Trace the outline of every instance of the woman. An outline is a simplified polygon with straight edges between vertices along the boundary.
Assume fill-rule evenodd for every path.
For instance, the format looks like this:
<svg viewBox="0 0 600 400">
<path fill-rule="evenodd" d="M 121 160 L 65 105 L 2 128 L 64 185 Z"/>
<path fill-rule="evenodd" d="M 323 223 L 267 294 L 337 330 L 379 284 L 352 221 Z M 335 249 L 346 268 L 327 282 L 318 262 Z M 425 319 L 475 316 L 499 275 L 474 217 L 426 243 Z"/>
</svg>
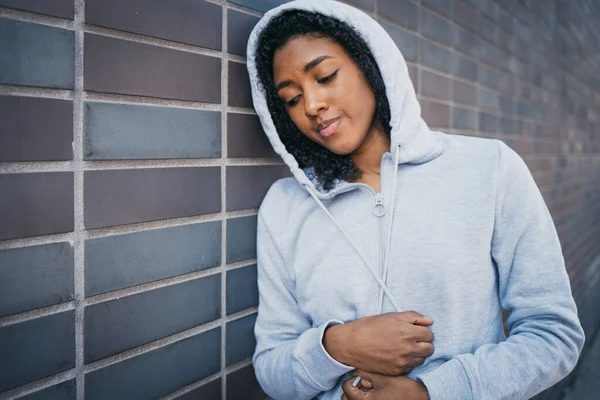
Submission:
<svg viewBox="0 0 600 400">
<path fill-rule="evenodd" d="M 500 141 L 431 131 L 420 116 L 420 109 L 403 57 L 383 28 L 368 16 L 353 8 L 331 0 L 289 2 L 265 14 L 250 36 L 247 61 L 255 108 L 274 149 L 290 168 L 293 178 L 279 180 L 271 187 L 260 208 L 258 218 L 258 281 L 260 297 L 255 333 L 258 342 L 253 360 L 257 379 L 267 394 L 276 399 L 487 399 L 526 399 L 559 381 L 575 367 L 584 340 L 554 224 L 536 184 L 521 157 Z M 501 308 L 508 310 L 509 337 L 504 336 Z"/>
</svg>

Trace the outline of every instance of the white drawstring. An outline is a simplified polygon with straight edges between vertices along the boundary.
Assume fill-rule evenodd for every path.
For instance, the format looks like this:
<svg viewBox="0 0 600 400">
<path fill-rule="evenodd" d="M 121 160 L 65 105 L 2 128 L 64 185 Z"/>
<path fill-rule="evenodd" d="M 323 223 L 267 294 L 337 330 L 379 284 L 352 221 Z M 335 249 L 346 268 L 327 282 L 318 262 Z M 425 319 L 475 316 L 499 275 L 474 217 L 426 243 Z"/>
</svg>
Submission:
<svg viewBox="0 0 600 400">
<path fill-rule="evenodd" d="M 394 167 L 392 189 L 392 196 L 390 216 L 387 239 L 386 248 L 384 259 L 383 272 L 383 279 L 384 285 L 387 281 L 387 274 L 388 268 L 389 254 L 391 247 L 392 227 L 394 219 L 394 214 L 396 198 L 396 191 L 398 168 L 399 147 L 396 145 L 394 156 Z M 379 295 L 378 308 L 378 314 L 381 314 L 383 309 L 383 293 L 380 289 Z"/>
<path fill-rule="evenodd" d="M 369 271 L 380 287 L 378 303 L 378 314 L 381 313 L 383 301 L 383 293 L 387 296 L 396 312 L 400 312 L 401 310 L 398 304 L 385 283 L 387 275 L 387 264 L 391 240 L 391 233 L 394 209 L 397 174 L 398 148 L 397 146 L 394 158 L 394 175 L 393 184 L 392 207 L 390 218 L 388 237 L 384 260 L 383 281 L 378 275 L 375 270 L 351 238 L 312 190 L 309 185 L 304 185 L 306 189 L 317 203 L 329 217 L 348 241 L 357 253 Z"/>
</svg>

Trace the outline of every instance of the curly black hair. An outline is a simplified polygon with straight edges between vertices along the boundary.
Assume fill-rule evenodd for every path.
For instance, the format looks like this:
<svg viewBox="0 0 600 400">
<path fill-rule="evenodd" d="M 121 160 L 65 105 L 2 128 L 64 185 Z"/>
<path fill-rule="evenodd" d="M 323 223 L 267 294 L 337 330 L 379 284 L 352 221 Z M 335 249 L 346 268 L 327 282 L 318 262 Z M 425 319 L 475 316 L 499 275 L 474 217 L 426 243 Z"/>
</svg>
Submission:
<svg viewBox="0 0 600 400">
<path fill-rule="evenodd" d="M 354 164 L 349 155 L 337 155 L 306 137 L 291 120 L 284 102 L 278 95 L 274 85 L 273 60 L 275 52 L 296 36 L 315 35 L 319 37 L 327 37 L 338 43 L 363 72 L 367 82 L 374 94 L 375 104 L 374 120 L 382 126 L 385 134 L 390 137 L 390 109 L 383 80 L 378 66 L 369 48 L 361 35 L 345 22 L 318 13 L 296 10 L 283 12 L 271 20 L 267 27 L 262 31 L 257 44 L 256 63 L 259 77 L 274 124 L 286 149 L 298 161 L 300 168 L 313 167 L 317 180 L 326 191 L 333 188 L 336 180 L 352 181 L 360 176 L 360 171 Z"/>
</svg>

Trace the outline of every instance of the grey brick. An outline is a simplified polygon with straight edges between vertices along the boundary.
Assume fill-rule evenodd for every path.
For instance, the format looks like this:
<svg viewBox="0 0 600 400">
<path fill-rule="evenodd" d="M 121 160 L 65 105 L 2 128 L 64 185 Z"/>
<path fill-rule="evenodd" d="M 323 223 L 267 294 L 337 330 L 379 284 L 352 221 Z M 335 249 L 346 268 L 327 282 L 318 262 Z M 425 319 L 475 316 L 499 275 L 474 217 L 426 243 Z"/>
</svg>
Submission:
<svg viewBox="0 0 600 400">
<path fill-rule="evenodd" d="M 221 116 L 220 112 L 126 104 L 86 102 L 85 107 L 85 149 L 84 158 L 89 160 L 112 159 L 157 159 L 180 158 L 212 158 L 221 156 Z"/>
<path fill-rule="evenodd" d="M 89 34 L 84 35 L 84 90 L 89 91 L 144 96 L 173 99 L 217 103 L 221 100 L 220 80 L 221 70 L 221 60 L 218 58 L 113 38 Z"/>
<path fill-rule="evenodd" d="M 31 23 L 0 18 L 0 78 L 0 83 L 7 84 L 56 88 L 72 89 L 74 85 L 74 32 L 62 29 Z"/>
<path fill-rule="evenodd" d="M 346 0 L 350 3 L 363 9 L 368 11 L 372 11 L 374 8 L 374 4 L 375 0 Z"/>
<path fill-rule="evenodd" d="M 72 246 L 66 242 L 35 246 L 0 251 L 0 317 L 68 301 L 74 299 L 74 263 Z"/>
<path fill-rule="evenodd" d="M 75 367 L 75 350 L 74 311 L 68 311 L 52 315 L 38 318 L 2 327 L 0 331 L 0 380 L 0 392 L 17 387 L 22 385 Z"/>
<path fill-rule="evenodd" d="M 85 374 L 85 399 L 90 400 L 121 399 L 141 399 L 161 397 L 219 371 L 220 367 L 221 339 L 220 327 L 166 346 Z M 190 308 L 188 303 L 184 308 Z"/>
<path fill-rule="evenodd" d="M 222 10 L 220 5 L 203 1 L 171 0 L 167 3 L 160 0 L 86 0 L 85 8 L 86 16 L 86 23 L 140 34 L 217 50 L 221 50 L 221 32 Z"/>
<path fill-rule="evenodd" d="M 246 400 L 262 400 L 268 397 L 266 395 L 262 390 L 256 378 L 252 365 L 248 365 L 227 375 L 227 400 L 237 400 L 242 398 Z"/>
<path fill-rule="evenodd" d="M 453 83 L 453 98 L 455 102 L 460 103 L 471 105 L 477 105 L 477 90 L 475 86 L 455 80 Z"/>
<path fill-rule="evenodd" d="M 269 166 L 233 166 L 227 167 L 227 211 L 258 208 L 268 190 L 273 182 L 281 178 L 291 176 L 288 166 L 278 165 L 271 165 Z"/>
<path fill-rule="evenodd" d="M 475 2 L 471 1 L 471 3 L 475 5 L 482 14 L 493 20 L 497 19 L 496 18 L 496 13 L 497 7 L 495 3 L 491 0 L 476 0 Z"/>
<path fill-rule="evenodd" d="M 155 168 L 124 170 L 108 170 L 84 171 L 84 218 L 86 228 L 93 228 L 205 214 L 219 212 L 221 208 L 220 183 L 220 167 L 178 167 L 176 168 Z"/>
<path fill-rule="evenodd" d="M 227 220 L 227 263 L 231 263 L 257 257 L 256 256 L 256 240 L 257 218 L 256 216 L 251 216 L 247 217 L 233 218 Z"/>
<path fill-rule="evenodd" d="M 485 42 L 481 42 L 480 47 L 480 60 L 498 68 L 507 68 L 506 60 L 508 60 L 508 56 L 497 48 Z"/>
<path fill-rule="evenodd" d="M 419 11 L 418 6 L 409 0 L 379 0 L 378 7 L 378 14 L 383 16 L 413 30 L 417 30 L 419 23 Z"/>
<path fill-rule="evenodd" d="M 179 396 L 175 397 L 176 400 L 200 400 L 198 399 L 207 400 L 221 400 L 222 396 L 221 390 L 222 386 L 221 377 L 214 380 L 188 392 Z"/>
<path fill-rule="evenodd" d="M 228 158 L 257 157 L 279 157 L 275 152 L 262 128 L 259 118 L 255 115 L 228 113 L 227 116 L 228 121 L 227 126 L 228 133 L 227 138 L 228 143 L 227 148 Z"/>
<path fill-rule="evenodd" d="M 145 283 L 219 266 L 221 262 L 221 221 L 215 221 L 206 223 L 186 225 L 86 240 L 85 247 L 85 287 L 86 297 Z"/>
<path fill-rule="evenodd" d="M 181 283 L 85 307 L 84 326 L 85 331 L 84 358 L 86 363 L 94 361 L 165 337 L 219 318 L 221 313 L 221 275 L 218 274 Z"/>
<path fill-rule="evenodd" d="M 410 32 L 404 29 L 382 20 L 380 23 L 394 41 L 406 60 L 415 62 L 418 61 L 419 47 L 419 43 L 420 41 L 418 37 Z"/>
<path fill-rule="evenodd" d="M 500 73 L 492 69 L 481 64 L 479 64 L 478 69 L 478 82 L 483 85 L 487 86 L 491 88 L 498 88 L 500 79 Z"/>
<path fill-rule="evenodd" d="M 500 117 L 499 119 L 500 131 L 504 132 L 505 133 L 516 133 L 516 127 L 513 119 L 505 117 Z"/>
<path fill-rule="evenodd" d="M 0 240 L 59 233 L 69 232 L 73 230 L 74 222 L 73 210 L 74 198 L 73 172 L 45 172 L 43 173 L 25 173 L 0 175 L 0 222 Z"/>
<path fill-rule="evenodd" d="M 286 0 L 228 0 L 233 3 L 234 3 L 250 8 L 260 11 L 267 11 L 280 5 L 288 1 Z"/>
<path fill-rule="evenodd" d="M 433 9 L 439 13 L 444 15 L 450 17 L 452 13 L 452 0 L 422 0 L 422 4 L 426 7 Z"/>
<path fill-rule="evenodd" d="M 513 24 L 513 17 L 501 7 L 497 7 L 496 12 L 496 17 L 499 25 L 504 29 L 509 32 L 513 31 L 514 27 Z"/>
<path fill-rule="evenodd" d="M 500 100 L 500 109 L 503 113 L 511 115 L 513 114 L 513 107 L 514 102 L 512 96 L 500 95 L 499 102 Z"/>
<path fill-rule="evenodd" d="M 427 66 L 450 74 L 452 65 L 452 53 L 446 48 L 426 40 L 421 39 L 420 58 L 421 63 Z"/>
<path fill-rule="evenodd" d="M 478 26 L 478 22 L 477 24 L 478 17 L 476 9 L 461 0 L 454 0 L 454 21 L 468 29 L 473 32 L 477 32 Z"/>
<path fill-rule="evenodd" d="M 450 109 L 448 105 L 443 104 L 430 101 L 426 100 L 421 101 L 422 114 L 424 119 L 429 126 L 436 128 L 450 128 Z"/>
<path fill-rule="evenodd" d="M 31 161 L 52 161 L 71 160 L 73 156 L 72 144 L 73 140 L 73 102 L 63 100 L 26 97 L 8 96 L 0 96 L 0 146 L 0 162 Z"/>
<path fill-rule="evenodd" d="M 257 269 L 256 263 L 249 266 L 238 268 L 227 272 L 226 284 L 227 288 L 226 299 L 226 305 L 227 315 L 232 314 L 258 305 Z"/>
<path fill-rule="evenodd" d="M 408 66 L 409 75 L 414 88 L 416 88 L 418 84 L 418 68 L 413 66 Z"/>
<path fill-rule="evenodd" d="M 455 107 L 453 111 L 453 127 L 457 129 L 473 130 L 477 130 L 477 112 L 473 110 Z"/>
<path fill-rule="evenodd" d="M 254 352 L 256 346 L 256 342 L 254 332 L 254 327 L 256 320 L 257 314 L 253 314 L 228 323 L 226 329 L 226 365 L 228 366 L 251 357 Z"/>
<path fill-rule="evenodd" d="M 245 107 L 252 108 L 253 106 L 252 97 L 248 73 L 245 64 L 230 61 L 228 65 L 228 105 L 233 106 Z"/>
<path fill-rule="evenodd" d="M 455 43 L 454 44 L 455 48 L 461 52 L 476 58 L 478 54 L 479 42 L 477 38 L 472 35 L 461 29 L 456 29 Z"/>
<path fill-rule="evenodd" d="M 484 18 L 480 18 L 479 21 L 478 32 L 480 37 L 490 42 L 495 43 L 496 41 L 495 37 L 497 29 L 493 23 L 488 20 Z"/>
<path fill-rule="evenodd" d="M 499 131 L 499 121 L 497 116 L 488 113 L 480 112 L 479 117 L 479 129 L 483 131 L 490 132 L 495 132 Z"/>
<path fill-rule="evenodd" d="M 423 70 L 422 69 L 420 82 L 421 84 L 421 90 L 420 94 L 427 97 L 434 97 L 438 99 L 445 100 L 450 100 L 450 94 L 451 92 L 450 87 L 451 81 L 446 77 Z"/>
<path fill-rule="evenodd" d="M 478 72 L 478 68 L 477 63 L 469 59 L 458 54 L 454 54 L 454 58 L 451 63 L 449 62 L 446 64 L 451 66 L 452 70 L 451 69 L 452 73 L 463 78 L 473 81 L 477 79 Z"/>
<path fill-rule="evenodd" d="M 259 20 L 258 17 L 230 9 L 227 16 L 228 20 L 228 52 L 231 53 L 246 56 L 246 48 L 248 39 L 253 28 Z"/>
<path fill-rule="evenodd" d="M 482 88 L 479 88 L 478 93 L 478 105 L 483 108 L 494 111 L 500 111 L 500 103 L 499 94 L 493 91 Z"/>
<path fill-rule="evenodd" d="M 41 390 L 19 398 L 19 400 L 76 400 L 76 385 L 75 378 L 67 381 Z"/>
<path fill-rule="evenodd" d="M 426 10 L 421 10 L 421 17 L 420 30 L 423 35 L 442 43 L 449 45 L 453 45 L 453 31 L 451 25 L 445 20 Z"/>
<path fill-rule="evenodd" d="M 10 8 L 36 13 L 48 15 L 61 18 L 73 19 L 74 15 L 74 2 L 71 0 L 46 0 L 42 1 L 34 0 L 0 0 L 0 6 Z"/>
</svg>

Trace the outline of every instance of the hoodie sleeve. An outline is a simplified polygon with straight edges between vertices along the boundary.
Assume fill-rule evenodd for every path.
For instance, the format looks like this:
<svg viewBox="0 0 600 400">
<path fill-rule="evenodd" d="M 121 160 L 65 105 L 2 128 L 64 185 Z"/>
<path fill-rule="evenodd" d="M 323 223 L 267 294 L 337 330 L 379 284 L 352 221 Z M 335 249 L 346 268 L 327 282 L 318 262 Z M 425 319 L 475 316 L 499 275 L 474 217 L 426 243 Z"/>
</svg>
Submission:
<svg viewBox="0 0 600 400">
<path fill-rule="evenodd" d="M 340 377 L 355 368 L 338 362 L 327 353 L 322 343 L 324 331 L 329 326 L 343 322 L 339 320 L 330 320 L 314 328 L 298 306 L 294 293 L 294 285 L 281 254 L 261 213 L 259 211 L 257 234 L 257 261 L 259 296 L 258 314 L 255 329 L 257 344 L 253 359 L 253 363 L 257 379 L 264 391 L 274 399 L 311 399 L 323 391 L 327 391 L 334 387 Z"/>
<path fill-rule="evenodd" d="M 416 377 L 427 387 L 431 400 L 454 399 L 476 400 L 483 399 L 528 399 L 564 378 L 575 366 L 583 346 L 585 338 L 578 316 L 554 223 L 541 194 L 523 159 L 503 142 L 499 141 L 498 181 L 495 214 L 495 222 L 491 246 L 491 255 L 498 271 L 500 301 L 503 308 L 510 312 L 508 320 L 509 336 L 505 341 L 495 344 L 486 344 L 476 349 L 474 354 L 460 354 L 430 372 Z"/>
</svg>

